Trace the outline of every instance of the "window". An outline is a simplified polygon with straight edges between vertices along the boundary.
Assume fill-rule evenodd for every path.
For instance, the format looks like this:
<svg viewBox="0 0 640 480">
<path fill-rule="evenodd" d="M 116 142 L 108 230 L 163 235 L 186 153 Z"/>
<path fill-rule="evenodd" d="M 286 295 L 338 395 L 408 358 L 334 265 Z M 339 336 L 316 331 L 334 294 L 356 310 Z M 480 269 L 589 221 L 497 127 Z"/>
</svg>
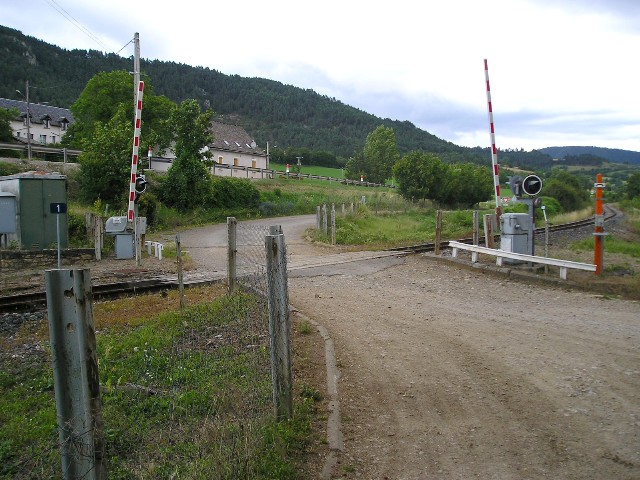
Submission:
<svg viewBox="0 0 640 480">
<path fill-rule="evenodd" d="M 46 144 L 47 142 L 46 143 L 47 136 L 43 134 L 42 133 L 39 137 L 39 143 Z"/>
<path fill-rule="evenodd" d="M 218 164 L 222 164 L 223 162 L 223 156 L 219 156 L 218 159 Z"/>
<path fill-rule="evenodd" d="M 238 158 L 234 158 L 234 166 L 238 166 L 239 159 Z"/>
<path fill-rule="evenodd" d="M 256 160 L 252 160 L 252 168 L 256 168 Z"/>
<path fill-rule="evenodd" d="M 61 129 L 62 131 L 66 131 L 68 127 L 69 123 L 68 121 L 64 120 L 61 123 Z"/>
<path fill-rule="evenodd" d="M 44 119 L 43 120 L 43 124 L 45 129 L 49 129 L 50 127 L 50 119 L 46 118 Z"/>
</svg>

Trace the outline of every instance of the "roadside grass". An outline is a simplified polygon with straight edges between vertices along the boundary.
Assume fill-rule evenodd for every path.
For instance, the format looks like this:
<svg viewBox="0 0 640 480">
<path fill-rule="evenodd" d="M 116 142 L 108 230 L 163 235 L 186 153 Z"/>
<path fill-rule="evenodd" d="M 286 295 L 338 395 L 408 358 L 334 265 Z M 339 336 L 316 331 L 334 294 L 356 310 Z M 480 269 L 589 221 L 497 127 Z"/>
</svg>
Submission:
<svg viewBox="0 0 640 480">
<path fill-rule="evenodd" d="M 97 303 L 94 309 L 109 479 L 154 478 L 196 479 L 215 478 L 295 479 L 313 433 L 311 428 L 317 393 L 303 385 L 296 389 L 294 419 L 276 423 L 273 413 L 268 343 L 268 334 L 264 334 L 264 308 L 254 296 L 246 294 L 223 296 L 223 288 L 187 289 L 190 302 L 199 302 L 181 312 L 176 309 L 177 295 L 155 295 Z M 1 336 L 0 376 L 0 478 L 60 478 L 60 462 L 51 362 L 46 324 L 37 325 L 23 325 L 12 340 Z M 25 351 L 15 345 L 17 341 L 39 346 Z"/>
<path fill-rule="evenodd" d="M 607 235 L 604 241 L 605 249 L 606 253 L 627 255 L 634 258 L 640 258 L 640 243 L 636 241 L 630 241 L 619 238 L 614 235 Z M 594 250 L 594 238 L 587 238 L 570 244 L 572 249 L 577 252 L 590 251 Z"/>
<path fill-rule="evenodd" d="M 583 209 L 571 212 L 562 213 L 553 216 L 548 219 L 551 224 L 560 224 L 573 222 L 585 219 L 593 215 L 594 211 L 594 206 L 590 206 Z"/>
<path fill-rule="evenodd" d="M 336 217 L 336 243 L 342 245 L 361 245 L 367 248 L 375 249 L 429 242 L 435 240 L 436 218 L 436 212 L 431 208 L 421 208 L 413 207 L 406 210 L 380 212 L 376 215 L 369 206 L 360 206 L 356 212 Z M 461 210 L 457 211 L 443 211 L 442 232 L 442 240 L 471 236 L 473 231 L 473 215 L 471 210 Z M 325 241 L 329 240 L 320 232 L 315 231 L 311 234 L 316 240 Z"/>
</svg>

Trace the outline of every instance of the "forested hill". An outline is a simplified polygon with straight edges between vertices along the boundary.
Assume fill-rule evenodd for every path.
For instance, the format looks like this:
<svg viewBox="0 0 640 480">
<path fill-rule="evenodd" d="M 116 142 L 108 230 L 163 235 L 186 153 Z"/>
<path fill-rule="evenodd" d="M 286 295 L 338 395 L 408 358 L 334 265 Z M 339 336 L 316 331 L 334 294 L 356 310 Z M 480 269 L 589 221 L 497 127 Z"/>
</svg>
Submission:
<svg viewBox="0 0 640 480">
<path fill-rule="evenodd" d="M 292 147 L 328 152 L 345 160 L 363 147 L 367 135 L 381 124 L 394 129 L 400 154 L 418 150 L 437 153 L 444 162 L 468 161 L 480 164 L 491 164 L 490 148 L 468 148 L 455 145 L 416 127 L 412 123 L 380 118 L 308 89 L 304 89 L 261 78 L 247 78 L 236 75 L 226 75 L 216 70 L 163 61 L 141 59 L 141 68 L 144 79 L 157 95 L 163 95 L 177 103 L 193 98 L 223 117 L 225 121 L 242 125 L 262 147 L 268 142 L 281 148 Z M 24 92 L 26 79 L 30 81 L 30 99 L 34 102 L 43 102 L 62 107 L 69 107 L 78 97 L 89 80 L 97 73 L 118 70 L 132 71 L 132 59 L 93 50 L 66 50 L 26 35 L 17 30 L 0 25 L 0 54 L 3 62 L 0 80 L 0 97 L 18 99 L 17 89 Z M 551 155 L 541 151 L 501 150 L 499 156 L 501 164 L 536 169 L 550 168 L 553 164 Z"/>
<path fill-rule="evenodd" d="M 394 128 L 400 151 L 405 152 L 417 149 L 473 157 L 473 153 L 415 127 L 412 123 L 380 118 L 308 89 L 304 89 L 261 78 L 246 78 L 235 75 L 227 75 L 212 69 L 162 61 L 141 59 L 141 69 L 144 77 L 149 80 L 156 94 L 163 95 L 177 103 L 189 98 L 194 98 L 228 120 L 241 125 L 263 146 L 268 141 L 281 147 L 293 146 L 328 151 L 343 157 L 350 156 L 364 145 L 367 134 L 382 124 Z M 26 35 L 17 30 L 0 26 L 0 50 L 3 61 L 0 98 L 16 98 L 16 90 L 24 91 L 26 78 L 31 82 L 30 95 L 33 102 L 48 102 L 55 106 L 68 107 L 76 100 L 90 78 L 100 71 L 132 70 L 132 59 L 92 50 L 66 50 Z"/>
<path fill-rule="evenodd" d="M 613 163 L 627 163 L 640 165 L 640 152 L 625 150 L 596 147 L 574 146 L 567 146 L 563 147 L 549 147 L 541 149 L 540 151 L 554 158 L 561 159 L 569 157 L 577 157 L 583 155 L 588 155 L 605 159 Z"/>
</svg>

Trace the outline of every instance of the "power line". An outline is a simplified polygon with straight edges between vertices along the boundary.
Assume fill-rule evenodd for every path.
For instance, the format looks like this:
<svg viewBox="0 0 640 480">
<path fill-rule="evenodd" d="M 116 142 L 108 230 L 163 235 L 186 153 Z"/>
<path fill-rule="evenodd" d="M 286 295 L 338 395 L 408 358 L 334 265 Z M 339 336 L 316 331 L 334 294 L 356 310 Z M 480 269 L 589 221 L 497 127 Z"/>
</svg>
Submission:
<svg viewBox="0 0 640 480">
<path fill-rule="evenodd" d="M 61 6 L 54 0 L 46 0 L 52 8 L 62 15 L 63 17 L 77 28 L 103 48 L 104 51 L 109 51 L 109 48 L 105 45 L 87 28 L 78 21 Z"/>
</svg>

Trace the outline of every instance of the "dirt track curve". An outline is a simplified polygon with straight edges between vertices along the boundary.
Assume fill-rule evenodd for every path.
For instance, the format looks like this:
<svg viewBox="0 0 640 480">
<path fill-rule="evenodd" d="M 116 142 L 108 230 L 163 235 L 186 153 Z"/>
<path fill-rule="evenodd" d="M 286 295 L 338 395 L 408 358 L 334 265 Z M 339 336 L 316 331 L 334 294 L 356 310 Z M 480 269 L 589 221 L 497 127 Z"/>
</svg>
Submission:
<svg viewBox="0 0 640 480">
<path fill-rule="evenodd" d="M 339 382 L 345 449 L 331 478 L 402 479 L 537 479 L 640 479 L 640 305 L 636 302 L 606 299 L 593 294 L 515 282 L 422 256 L 413 256 L 402 259 L 380 259 L 373 262 L 356 262 L 337 270 L 327 267 L 290 276 L 290 303 L 326 328 L 334 341 L 341 378 Z"/>
<path fill-rule="evenodd" d="M 377 256 L 372 252 L 347 252 L 314 246 L 303 240 L 303 230 L 314 223 L 311 215 L 300 223 L 282 219 L 290 259 L 289 296 L 293 307 L 325 328 L 334 343 L 340 377 L 338 383 L 344 446 L 330 477 L 376 479 L 640 479 L 640 302 L 614 299 L 552 285 L 532 285 L 475 269 L 469 269 L 432 256 L 385 257 L 361 261 L 357 259 Z M 183 234 L 183 241 L 196 260 L 209 265 L 222 249 L 213 239 L 211 227 Z M 336 265 L 298 268 L 322 263 L 329 253 Z"/>
</svg>

